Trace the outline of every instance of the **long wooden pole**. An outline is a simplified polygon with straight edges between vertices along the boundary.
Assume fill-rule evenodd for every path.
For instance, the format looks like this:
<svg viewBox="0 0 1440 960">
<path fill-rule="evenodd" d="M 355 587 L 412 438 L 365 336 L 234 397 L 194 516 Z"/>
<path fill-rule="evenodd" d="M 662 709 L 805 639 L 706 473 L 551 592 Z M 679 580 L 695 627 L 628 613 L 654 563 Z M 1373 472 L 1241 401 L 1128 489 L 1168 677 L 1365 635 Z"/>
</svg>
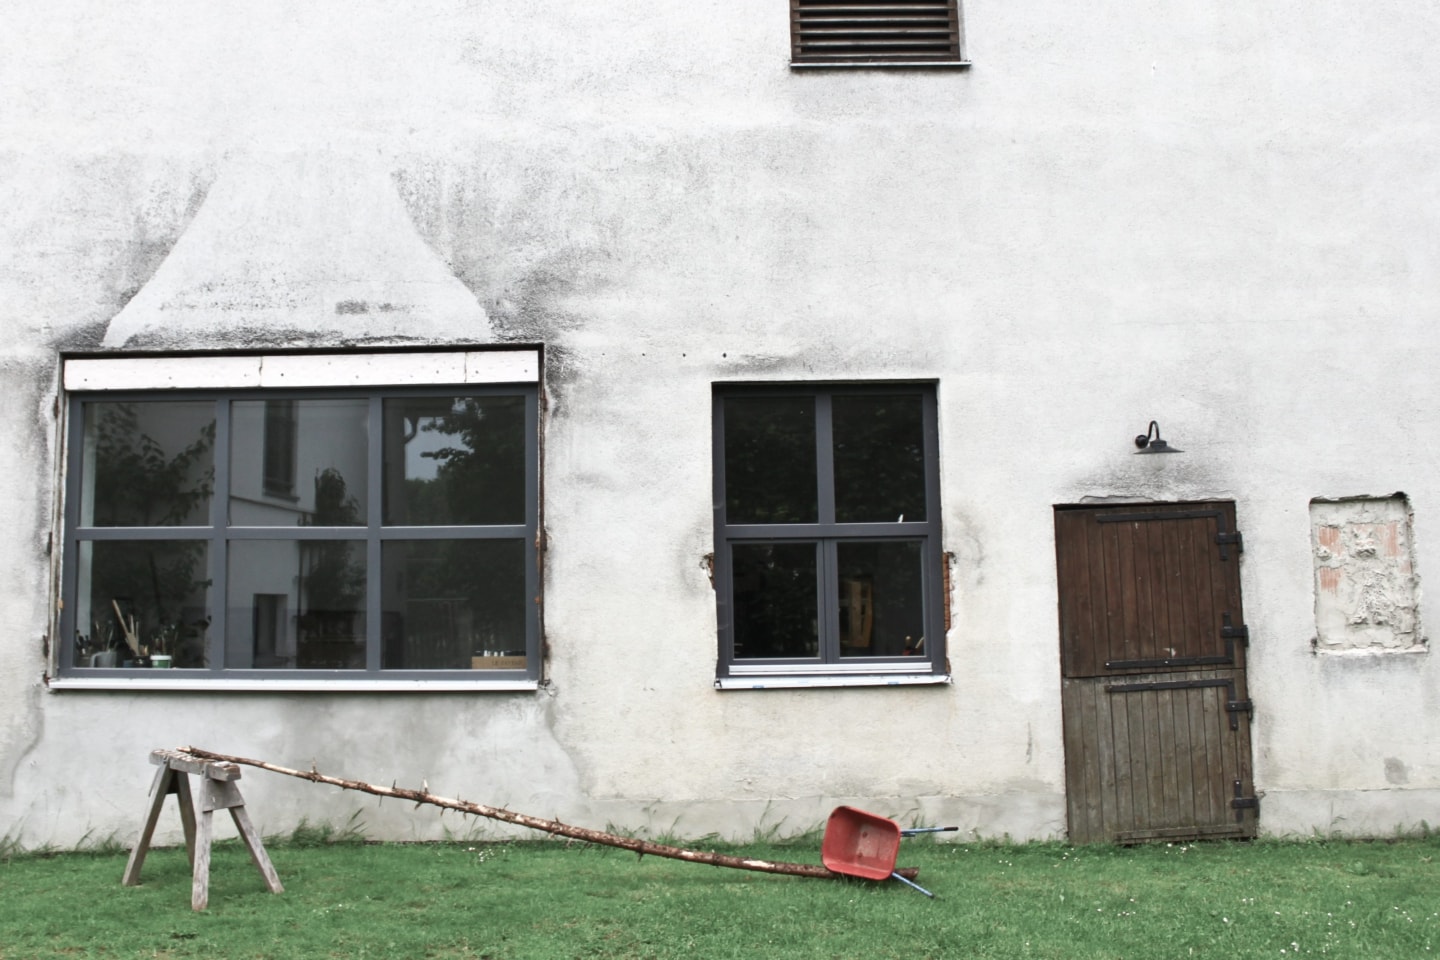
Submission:
<svg viewBox="0 0 1440 960">
<path fill-rule="evenodd" d="M 191 746 L 179 748 L 181 752 L 203 759 L 247 765 L 271 772 L 375 795 L 441 807 L 538 830 L 553 835 L 630 850 L 639 854 L 752 871 L 816 878 L 836 878 L 843 876 L 821 865 L 770 861 L 687 849 L 570 825 L 554 820 L 539 818 L 479 803 L 434 795 L 424 786 L 421 790 L 379 785 L 321 774 L 313 768 L 309 771 L 288 768 L 263 761 L 223 754 Z M 903 868 L 895 871 L 910 880 L 919 874 L 917 868 Z"/>
</svg>

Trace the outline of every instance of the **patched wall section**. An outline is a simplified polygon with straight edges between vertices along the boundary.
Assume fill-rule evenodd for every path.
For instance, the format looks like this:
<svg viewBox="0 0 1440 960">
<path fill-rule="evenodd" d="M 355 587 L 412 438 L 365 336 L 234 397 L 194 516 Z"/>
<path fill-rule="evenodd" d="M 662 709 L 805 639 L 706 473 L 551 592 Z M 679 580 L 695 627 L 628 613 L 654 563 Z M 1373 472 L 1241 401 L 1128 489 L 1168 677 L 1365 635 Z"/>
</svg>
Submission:
<svg viewBox="0 0 1440 960">
<path fill-rule="evenodd" d="M 1398 493 L 1388 497 L 1311 501 L 1310 512 L 1315 580 L 1316 648 L 1319 652 L 1338 653 L 1424 650 L 1418 614 L 1419 584 L 1413 557 L 1412 516 L 1408 498 Z"/>
</svg>

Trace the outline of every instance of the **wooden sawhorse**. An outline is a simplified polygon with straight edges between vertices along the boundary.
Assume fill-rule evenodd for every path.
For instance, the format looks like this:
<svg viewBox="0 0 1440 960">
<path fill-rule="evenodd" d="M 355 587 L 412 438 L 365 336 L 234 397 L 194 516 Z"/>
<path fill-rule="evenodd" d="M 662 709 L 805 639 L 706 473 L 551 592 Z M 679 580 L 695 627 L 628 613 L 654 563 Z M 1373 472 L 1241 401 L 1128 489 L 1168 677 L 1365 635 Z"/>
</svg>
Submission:
<svg viewBox="0 0 1440 960">
<path fill-rule="evenodd" d="M 244 802 L 236 782 L 241 775 L 238 765 L 202 759 L 179 751 L 158 749 L 151 752 L 149 762 L 159 766 L 151 788 L 152 798 L 142 833 L 128 860 L 122 883 L 127 886 L 139 885 L 141 871 L 166 795 L 177 794 L 188 856 L 192 867 L 192 910 L 199 911 L 207 908 L 210 858 L 213 835 L 213 814 L 215 810 L 228 809 L 255 865 L 272 893 L 283 893 L 283 887 L 244 808 Z M 200 822 L 197 836 L 195 812 L 189 780 L 190 773 L 201 777 Z"/>
</svg>

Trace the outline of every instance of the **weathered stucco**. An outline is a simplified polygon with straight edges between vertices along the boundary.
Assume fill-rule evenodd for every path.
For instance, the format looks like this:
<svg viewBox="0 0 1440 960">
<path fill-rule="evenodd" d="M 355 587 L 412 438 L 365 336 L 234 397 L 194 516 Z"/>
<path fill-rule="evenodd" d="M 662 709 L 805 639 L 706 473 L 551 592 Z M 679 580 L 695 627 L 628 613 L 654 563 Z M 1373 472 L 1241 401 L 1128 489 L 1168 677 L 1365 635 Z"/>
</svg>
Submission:
<svg viewBox="0 0 1440 960">
<path fill-rule="evenodd" d="M 1262 831 L 1387 833 L 1433 819 L 1440 799 L 1440 675 L 1424 642 L 1401 654 L 1318 655 L 1311 500 L 1407 493 L 1416 572 L 1437 570 L 1440 258 L 1437 21 L 1421 6 L 1332 2 L 1229 9 L 967 0 L 968 71 L 790 71 L 784 2 L 565 4 L 456 0 L 385 6 L 262 3 L 231 7 L 71 0 L 10 6 L 0 30 L 0 323 L 0 491 L 0 833 L 34 845 L 134 833 L 150 776 L 148 749 L 187 743 L 375 781 L 392 780 L 589 825 L 696 835 L 809 830 L 843 800 L 988 836 L 1049 837 L 1065 833 L 1053 506 L 1093 498 L 1234 499 L 1246 546 L 1242 568 Z M 546 684 L 539 692 L 456 694 L 131 693 L 45 690 L 58 474 L 57 375 L 60 351 L 452 343 L 543 345 Z M 949 686 L 716 692 L 715 603 L 703 560 L 713 545 L 710 397 L 716 381 L 915 378 L 938 382 L 944 549 L 954 554 Z M 251 773 L 245 795 L 263 832 L 360 815 L 373 836 L 431 837 L 480 827 Z M 1184 455 L 1136 458 L 1130 439 L 1154 418 Z"/>
</svg>

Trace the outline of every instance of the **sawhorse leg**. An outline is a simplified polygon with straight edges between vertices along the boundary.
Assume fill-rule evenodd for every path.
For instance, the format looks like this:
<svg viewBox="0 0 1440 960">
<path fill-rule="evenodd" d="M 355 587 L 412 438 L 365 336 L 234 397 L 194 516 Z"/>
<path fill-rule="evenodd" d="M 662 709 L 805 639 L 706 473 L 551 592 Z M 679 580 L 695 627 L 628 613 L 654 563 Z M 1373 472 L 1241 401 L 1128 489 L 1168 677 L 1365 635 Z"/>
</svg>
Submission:
<svg viewBox="0 0 1440 960">
<path fill-rule="evenodd" d="M 228 809 L 253 863 L 261 874 L 272 893 L 283 893 L 283 887 L 244 808 L 244 802 L 237 785 L 231 781 L 217 781 L 206 778 L 202 791 L 200 822 L 193 860 L 192 909 L 197 911 L 205 909 L 208 903 L 208 882 L 210 855 L 213 836 L 213 818 L 215 809 Z"/>
<path fill-rule="evenodd" d="M 124 886 L 137 886 L 140 882 L 140 871 L 147 853 L 166 797 L 172 794 L 177 796 L 185 839 L 187 854 L 193 869 L 195 861 L 196 825 L 194 809 L 188 776 L 165 765 L 157 770 L 150 792 L 152 798 L 140 839 L 130 854 L 122 881 Z"/>
<path fill-rule="evenodd" d="M 215 810 L 228 809 L 253 862 L 272 893 L 284 892 L 279 878 L 247 813 L 236 781 L 240 775 L 237 765 L 210 762 L 175 751 L 157 750 L 151 753 L 151 762 L 159 765 L 151 790 L 152 798 L 140 838 L 130 855 L 122 881 L 125 886 L 139 885 L 140 871 L 151 842 L 165 798 L 172 793 L 177 795 L 188 856 L 192 869 L 192 909 L 198 911 L 207 908 L 210 859 L 213 840 L 213 815 Z M 189 778 L 191 772 L 201 777 L 200 818 L 198 831 Z"/>
</svg>

